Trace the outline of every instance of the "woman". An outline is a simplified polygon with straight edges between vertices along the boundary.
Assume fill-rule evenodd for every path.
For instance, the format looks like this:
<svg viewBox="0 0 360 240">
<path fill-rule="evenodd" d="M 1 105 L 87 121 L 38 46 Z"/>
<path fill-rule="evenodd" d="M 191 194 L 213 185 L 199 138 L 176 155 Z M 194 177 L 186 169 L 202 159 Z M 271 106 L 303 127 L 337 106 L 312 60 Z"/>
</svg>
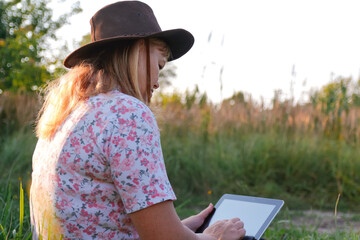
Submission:
<svg viewBox="0 0 360 240">
<path fill-rule="evenodd" d="M 205 230 L 203 234 L 194 233 L 214 207 L 211 205 L 200 213 L 187 219 L 180 221 L 174 209 L 173 202 L 176 198 L 167 177 L 161 149 L 159 131 L 154 116 L 147 106 L 150 101 L 153 91 L 159 87 L 158 80 L 159 72 L 167 62 L 179 58 L 192 47 L 194 39 L 190 33 L 182 29 L 165 31 L 161 30 L 150 7 L 139 1 L 125 1 L 108 5 L 97 12 L 90 21 L 92 41 L 69 55 L 65 60 L 64 65 L 71 69 L 66 75 L 50 84 L 43 107 L 40 113 L 36 131 L 39 138 L 33 157 L 33 167 L 30 205 L 34 239 L 140 239 L 241 239 L 245 234 L 243 223 L 238 219 L 220 221 Z"/>
</svg>

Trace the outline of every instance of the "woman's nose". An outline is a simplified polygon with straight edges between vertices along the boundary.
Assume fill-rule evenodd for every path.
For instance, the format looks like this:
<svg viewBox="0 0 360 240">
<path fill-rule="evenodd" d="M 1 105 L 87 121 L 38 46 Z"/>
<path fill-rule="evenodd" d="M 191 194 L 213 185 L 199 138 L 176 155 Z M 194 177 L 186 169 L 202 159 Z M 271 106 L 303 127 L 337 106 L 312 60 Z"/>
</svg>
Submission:
<svg viewBox="0 0 360 240">
<path fill-rule="evenodd" d="M 159 84 L 160 83 L 156 82 L 153 87 L 154 89 L 158 89 L 159 88 Z"/>
</svg>

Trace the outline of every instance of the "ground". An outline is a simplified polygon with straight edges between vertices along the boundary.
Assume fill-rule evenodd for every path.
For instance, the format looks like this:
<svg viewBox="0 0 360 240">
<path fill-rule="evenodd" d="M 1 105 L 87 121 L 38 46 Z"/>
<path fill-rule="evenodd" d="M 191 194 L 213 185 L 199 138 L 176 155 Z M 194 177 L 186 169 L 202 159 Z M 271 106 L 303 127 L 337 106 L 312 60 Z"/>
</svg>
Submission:
<svg viewBox="0 0 360 240">
<path fill-rule="evenodd" d="M 360 213 L 337 213 L 336 219 L 334 212 L 328 212 L 313 210 L 309 210 L 307 211 L 298 211 L 290 213 L 291 221 L 285 220 L 278 220 L 285 222 L 283 223 L 290 226 L 290 223 L 294 227 L 305 227 L 312 230 L 317 231 L 320 233 L 330 233 L 334 232 L 337 228 L 343 230 L 348 231 L 352 230 L 356 232 L 360 232 Z"/>
</svg>

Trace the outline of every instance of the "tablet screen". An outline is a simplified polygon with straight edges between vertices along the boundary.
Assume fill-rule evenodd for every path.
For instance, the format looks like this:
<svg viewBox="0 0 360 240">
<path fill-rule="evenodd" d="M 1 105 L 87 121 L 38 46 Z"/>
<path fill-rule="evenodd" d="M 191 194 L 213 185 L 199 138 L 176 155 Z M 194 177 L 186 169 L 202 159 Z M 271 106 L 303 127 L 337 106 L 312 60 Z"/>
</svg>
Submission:
<svg viewBox="0 0 360 240">
<path fill-rule="evenodd" d="M 244 227 L 246 230 L 246 235 L 253 236 L 257 234 L 259 230 L 265 222 L 270 214 L 275 209 L 276 205 L 273 205 L 258 203 L 243 201 L 228 199 L 224 199 L 220 205 L 215 212 L 209 224 L 209 226 L 215 222 L 219 220 L 233 218 L 237 217 L 241 219 L 244 223 Z"/>
<path fill-rule="evenodd" d="M 213 210 L 205 220 L 203 225 L 196 230 L 197 233 L 202 233 L 206 228 L 214 223 L 219 220 L 235 218 L 235 217 L 239 218 L 243 221 L 246 232 L 246 239 L 260 239 L 263 234 L 269 225 L 280 210 L 284 203 L 284 200 L 247 196 L 238 195 L 230 194 L 224 194 L 216 204 Z"/>
</svg>

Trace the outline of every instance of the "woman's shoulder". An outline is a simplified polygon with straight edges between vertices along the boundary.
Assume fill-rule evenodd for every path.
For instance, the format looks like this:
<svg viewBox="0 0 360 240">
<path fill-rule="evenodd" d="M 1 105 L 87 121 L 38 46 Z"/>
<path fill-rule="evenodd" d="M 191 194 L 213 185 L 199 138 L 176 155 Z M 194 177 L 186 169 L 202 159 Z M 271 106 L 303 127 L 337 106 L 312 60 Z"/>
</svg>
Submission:
<svg viewBox="0 0 360 240">
<path fill-rule="evenodd" d="M 147 110 L 151 110 L 143 102 L 136 98 L 118 91 L 119 90 L 115 90 L 106 93 L 102 93 L 95 96 L 90 97 L 89 100 L 89 104 L 90 104 L 92 108 L 98 108 L 110 106 L 115 105 L 134 108 L 142 109 Z"/>
<path fill-rule="evenodd" d="M 137 115 L 140 117 L 145 117 L 143 116 L 154 118 L 153 114 L 147 105 L 138 99 L 134 97 L 120 92 L 116 90 L 110 92 L 101 94 L 94 96 L 89 99 L 89 103 L 94 112 L 107 112 L 108 116 L 113 116 L 118 118 L 121 117 L 133 117 Z"/>
</svg>

